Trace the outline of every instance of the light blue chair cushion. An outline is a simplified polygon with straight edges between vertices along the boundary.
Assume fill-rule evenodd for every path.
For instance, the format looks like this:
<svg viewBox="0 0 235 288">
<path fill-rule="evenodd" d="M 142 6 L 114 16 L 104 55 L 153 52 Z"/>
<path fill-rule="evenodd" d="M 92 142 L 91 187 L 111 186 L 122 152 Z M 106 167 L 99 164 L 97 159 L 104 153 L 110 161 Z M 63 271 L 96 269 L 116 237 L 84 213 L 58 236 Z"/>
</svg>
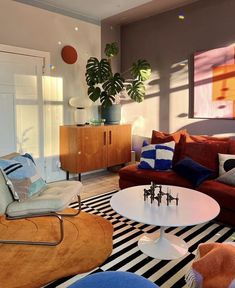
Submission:
<svg viewBox="0 0 235 288">
<path fill-rule="evenodd" d="M 77 281 L 68 287 L 71 288 L 125 288 L 155 288 L 160 287 L 143 277 L 129 272 L 113 271 L 108 271 L 104 272 L 101 272 L 89 275 Z"/>
</svg>

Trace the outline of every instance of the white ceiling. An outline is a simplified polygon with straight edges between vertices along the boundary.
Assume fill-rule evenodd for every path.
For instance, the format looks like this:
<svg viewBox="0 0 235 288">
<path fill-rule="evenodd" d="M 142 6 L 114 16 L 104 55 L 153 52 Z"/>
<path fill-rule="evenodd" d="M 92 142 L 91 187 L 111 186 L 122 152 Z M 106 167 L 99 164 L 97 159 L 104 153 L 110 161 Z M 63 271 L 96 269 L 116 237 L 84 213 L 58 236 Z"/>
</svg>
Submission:
<svg viewBox="0 0 235 288">
<path fill-rule="evenodd" d="M 97 20 L 101 20 L 114 15 L 130 9 L 152 1 L 150 0 L 36 0 L 39 2 L 44 3 L 49 5 L 67 10 L 85 16 L 91 17 Z"/>
<path fill-rule="evenodd" d="M 144 8 L 146 4 L 150 8 L 152 7 L 156 13 L 160 13 L 169 10 L 191 3 L 195 2 L 195 0 L 14 0 L 20 2 L 38 7 L 44 9 L 59 13 L 76 18 L 89 21 L 94 23 L 99 24 L 101 20 L 133 9 L 139 7 L 139 9 Z"/>
</svg>

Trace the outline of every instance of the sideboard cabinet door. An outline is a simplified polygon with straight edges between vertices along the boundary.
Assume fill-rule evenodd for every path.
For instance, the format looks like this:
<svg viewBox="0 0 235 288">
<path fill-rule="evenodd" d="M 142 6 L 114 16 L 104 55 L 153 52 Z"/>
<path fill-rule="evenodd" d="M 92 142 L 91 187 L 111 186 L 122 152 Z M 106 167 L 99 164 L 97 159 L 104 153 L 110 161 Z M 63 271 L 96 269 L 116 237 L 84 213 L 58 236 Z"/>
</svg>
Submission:
<svg viewBox="0 0 235 288">
<path fill-rule="evenodd" d="M 111 127 L 107 126 L 108 132 L 107 131 L 108 137 L 108 144 L 107 155 L 108 153 L 107 166 L 109 167 L 124 163 L 130 162 L 131 160 L 131 125 L 112 125 Z"/>
<path fill-rule="evenodd" d="M 79 151 L 79 156 L 77 166 L 78 164 L 78 171 L 83 172 L 105 168 L 107 164 L 107 156 L 106 152 L 107 148 L 107 134 L 106 130 L 104 126 L 97 126 L 93 127 L 89 127 L 82 129 L 81 128 L 82 133 L 81 137 L 82 147 L 81 151 Z"/>
<path fill-rule="evenodd" d="M 72 173 L 81 173 L 113 166 L 129 162 L 131 158 L 131 125 L 117 125 L 95 126 L 84 126 L 66 125 L 60 127 L 60 156 L 61 168 L 66 171 Z"/>
</svg>

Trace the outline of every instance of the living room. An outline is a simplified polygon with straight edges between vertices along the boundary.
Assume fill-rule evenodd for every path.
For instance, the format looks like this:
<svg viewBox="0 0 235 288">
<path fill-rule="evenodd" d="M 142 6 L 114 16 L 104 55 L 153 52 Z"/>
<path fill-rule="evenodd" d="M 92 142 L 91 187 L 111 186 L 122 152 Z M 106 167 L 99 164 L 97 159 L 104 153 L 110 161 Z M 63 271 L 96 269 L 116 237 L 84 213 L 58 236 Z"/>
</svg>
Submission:
<svg viewBox="0 0 235 288">
<path fill-rule="evenodd" d="M 223 48 L 233 47 L 235 41 L 233 27 L 235 23 L 233 15 L 235 4 L 233 0 L 149 1 L 136 1 L 133 5 L 127 1 L 124 9 L 121 2 L 113 4 L 115 13 L 107 15 L 105 9 L 97 7 L 97 16 L 94 10 L 92 16 L 81 6 L 77 15 L 70 6 L 57 8 L 56 1 L 30 1 L 24 0 L 14 1 L 2 0 L 0 6 L 0 60 L 2 69 L 0 77 L 7 82 L 1 84 L 0 90 L 1 104 L 1 132 L 2 137 L 1 156 L 17 151 L 21 153 L 29 152 L 33 155 L 43 177 L 47 184 L 69 178 L 77 177 L 77 171 L 64 169 L 60 156 L 60 126 L 76 124 L 74 116 L 77 107 L 71 104 L 71 99 L 75 99 L 86 112 L 85 123 L 100 121 L 98 103 L 91 101 L 88 96 L 86 78 L 86 64 L 90 57 L 102 58 L 107 43 L 117 42 L 120 52 L 112 61 L 113 72 L 125 72 L 138 59 L 146 59 L 151 66 L 151 77 L 145 82 L 146 94 L 141 104 L 124 97 L 121 101 L 121 125 L 131 125 L 131 144 L 132 156 L 137 159 L 141 152 L 143 140 L 151 141 L 152 131 L 160 131 L 171 134 L 186 129 L 189 135 L 207 135 L 215 137 L 234 138 L 234 114 L 228 116 L 223 110 L 226 105 L 233 107 L 234 96 L 220 103 L 220 114 L 216 116 L 202 105 L 207 116 L 197 114 L 195 98 L 193 91 L 196 86 L 193 69 L 197 53 Z M 121 219 L 119 224 L 127 223 L 127 227 L 114 230 L 114 247 L 116 256 L 95 270 L 99 272 L 111 270 L 129 271 L 143 276 L 161 287 L 185 287 L 183 282 L 185 271 L 191 266 L 200 238 L 206 241 L 223 242 L 234 241 L 234 227 L 229 223 L 217 224 L 213 223 L 207 226 L 193 227 L 192 233 L 199 234 L 192 240 L 190 254 L 183 260 L 159 260 L 141 255 L 136 242 L 134 247 L 130 246 L 138 235 L 139 224 L 126 220 L 121 223 L 122 219 L 117 213 L 114 218 Z M 118 189 L 118 173 L 108 173 L 104 181 L 102 176 L 105 169 L 96 168 L 96 173 L 81 170 L 81 183 L 88 183 L 86 190 L 91 194 L 100 194 Z M 47 287 L 67 287 L 71 284 L 72 275 L 66 275 L 71 277 L 69 284 L 64 279 Z M 83 202 L 84 212 L 95 211 L 99 215 L 106 213 Z M 132 252 L 119 256 L 118 242 Z M 15 77 L 4 78 L 4 72 L 13 67 L 17 67 L 11 74 Z M 64 47 L 70 47 L 70 54 L 63 56 L 62 52 Z M 109 204 L 104 201 L 101 195 L 96 204 Z M 142 268 L 134 261 L 135 255 L 142 264 Z M 174 233 L 181 233 L 179 228 L 175 228 Z M 208 237 L 213 229 L 218 232 Z M 102 11 L 104 18 L 98 18 Z M 127 181 L 125 174 L 121 181 Z M 147 231 L 153 229 L 142 226 Z M 127 231 L 124 239 L 122 232 Z M 110 218 L 109 211 L 105 218 Z M 229 202 L 232 207 L 234 199 Z M 233 152 L 218 152 L 234 154 Z M 183 272 L 178 273 L 183 266 Z M 158 276 L 157 269 L 161 270 Z M 177 277 L 172 277 L 175 272 Z"/>
</svg>

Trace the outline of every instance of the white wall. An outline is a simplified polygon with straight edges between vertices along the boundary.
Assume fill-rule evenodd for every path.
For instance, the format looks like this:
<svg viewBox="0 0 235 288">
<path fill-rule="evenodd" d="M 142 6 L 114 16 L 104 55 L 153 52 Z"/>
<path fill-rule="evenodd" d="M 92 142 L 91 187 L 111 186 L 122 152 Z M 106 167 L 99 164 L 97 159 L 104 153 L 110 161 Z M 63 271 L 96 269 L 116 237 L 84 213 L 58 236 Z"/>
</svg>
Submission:
<svg viewBox="0 0 235 288">
<path fill-rule="evenodd" d="M 51 76 L 56 76 L 63 77 L 64 87 L 64 97 L 66 108 L 68 98 L 73 97 L 86 97 L 85 68 L 87 59 L 91 56 L 100 57 L 101 37 L 101 30 L 100 26 L 79 20 L 20 3 L 6 0 L 1 0 L 0 5 L 0 43 L 4 44 L 39 50 L 50 52 L 51 58 L 51 64 L 55 65 L 55 70 L 51 71 Z M 60 55 L 63 45 L 70 45 L 76 48 L 79 56 L 78 60 L 74 65 L 70 65 L 63 62 Z M 73 116 L 66 113 L 65 122 L 70 123 Z M 58 41 L 62 41 L 62 45 L 58 45 Z M 78 27 L 78 31 L 75 31 L 74 27 Z"/>
<path fill-rule="evenodd" d="M 56 68 L 50 71 L 53 80 L 57 77 L 63 81 L 62 89 L 63 101 L 63 113 L 62 118 L 64 124 L 73 124 L 73 116 L 74 108 L 69 107 L 68 100 L 71 97 L 79 97 L 82 101 L 87 100 L 89 104 L 92 104 L 87 95 L 87 86 L 85 80 L 85 68 L 87 60 L 90 56 L 94 56 L 100 58 L 101 52 L 101 30 L 100 26 L 58 14 L 17 2 L 6 0 L 0 0 L 0 44 L 8 45 L 43 51 L 50 52 L 51 65 Z M 78 59 L 76 63 L 72 65 L 66 64 L 61 57 L 61 49 L 66 45 L 71 45 L 78 51 Z M 97 106 L 92 106 L 88 112 L 88 120 L 97 116 Z M 55 164 L 58 160 L 59 143 L 57 142 L 54 148 L 55 153 L 51 156 L 55 157 L 53 166 L 56 170 Z M 76 32 L 75 27 L 79 27 Z M 61 45 L 57 44 L 60 40 Z M 51 117 L 54 117 L 52 112 Z M 64 176 L 62 173 L 60 177 Z"/>
</svg>

